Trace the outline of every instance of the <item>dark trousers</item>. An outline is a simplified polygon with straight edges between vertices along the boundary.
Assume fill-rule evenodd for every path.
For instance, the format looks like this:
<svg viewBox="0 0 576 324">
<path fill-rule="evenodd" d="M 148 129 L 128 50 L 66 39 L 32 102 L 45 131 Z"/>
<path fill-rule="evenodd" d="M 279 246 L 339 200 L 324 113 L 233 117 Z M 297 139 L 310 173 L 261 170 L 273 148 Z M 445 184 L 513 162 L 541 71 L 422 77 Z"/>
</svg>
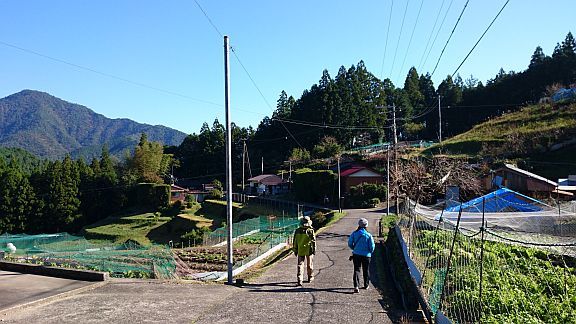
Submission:
<svg viewBox="0 0 576 324">
<path fill-rule="evenodd" d="M 353 282 L 355 288 L 361 287 L 360 282 L 360 268 L 362 268 L 363 282 L 363 287 L 368 287 L 369 283 L 369 271 L 370 257 L 362 256 L 353 254 L 353 261 L 354 269 Z"/>
</svg>

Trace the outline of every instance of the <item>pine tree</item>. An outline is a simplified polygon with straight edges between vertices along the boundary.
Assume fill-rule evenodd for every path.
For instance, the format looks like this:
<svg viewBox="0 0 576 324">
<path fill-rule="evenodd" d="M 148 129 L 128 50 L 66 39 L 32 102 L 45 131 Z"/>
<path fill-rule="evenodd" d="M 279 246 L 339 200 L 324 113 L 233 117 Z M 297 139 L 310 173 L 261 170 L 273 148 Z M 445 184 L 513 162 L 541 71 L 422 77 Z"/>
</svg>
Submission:
<svg viewBox="0 0 576 324">
<path fill-rule="evenodd" d="M 0 233 L 10 232 L 13 233 L 21 233 L 29 230 L 29 221 L 36 215 L 35 210 L 36 197 L 28 179 L 15 164 L 11 163 L 11 165 L 0 170 Z"/>
<path fill-rule="evenodd" d="M 571 32 L 569 32 L 562 43 L 561 47 L 561 51 L 564 56 L 572 56 L 576 55 L 576 43 L 574 38 Z"/>
<path fill-rule="evenodd" d="M 531 58 L 530 65 L 529 63 L 529 68 L 532 68 L 540 65 L 545 62 L 546 57 L 541 47 L 539 46 L 537 46 Z"/>
<path fill-rule="evenodd" d="M 101 156 L 99 164 L 101 171 L 100 175 L 97 179 L 101 186 L 109 187 L 114 186 L 118 184 L 118 176 L 115 167 L 114 163 L 111 158 L 109 153 L 108 146 L 104 145 L 102 148 Z M 146 134 L 143 134 L 145 138 Z M 142 137 L 141 140 L 142 143 Z"/>
<path fill-rule="evenodd" d="M 80 206 L 79 191 L 80 175 L 77 167 L 70 157 L 66 156 L 62 162 L 58 161 L 53 162 L 48 168 L 47 173 L 48 189 L 45 210 L 46 219 L 44 220 L 49 229 L 58 231 L 70 229 L 76 220 L 80 218 Z"/>
</svg>

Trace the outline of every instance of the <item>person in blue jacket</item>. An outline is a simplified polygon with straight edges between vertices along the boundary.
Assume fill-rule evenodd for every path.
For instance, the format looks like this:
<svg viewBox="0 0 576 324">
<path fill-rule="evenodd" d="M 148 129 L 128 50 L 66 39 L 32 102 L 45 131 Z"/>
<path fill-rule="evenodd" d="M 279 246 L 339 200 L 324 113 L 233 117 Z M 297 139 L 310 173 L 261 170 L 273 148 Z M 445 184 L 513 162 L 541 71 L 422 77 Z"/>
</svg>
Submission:
<svg viewBox="0 0 576 324">
<path fill-rule="evenodd" d="M 349 236 L 348 245 L 353 251 L 352 258 L 354 269 L 353 281 L 354 285 L 354 292 L 358 294 L 360 283 L 360 268 L 362 268 L 363 280 L 363 289 L 368 289 L 369 285 L 369 272 L 368 270 L 372 253 L 374 252 L 375 246 L 374 240 L 371 234 L 367 230 L 368 220 L 362 217 L 358 222 L 358 228 Z"/>
</svg>

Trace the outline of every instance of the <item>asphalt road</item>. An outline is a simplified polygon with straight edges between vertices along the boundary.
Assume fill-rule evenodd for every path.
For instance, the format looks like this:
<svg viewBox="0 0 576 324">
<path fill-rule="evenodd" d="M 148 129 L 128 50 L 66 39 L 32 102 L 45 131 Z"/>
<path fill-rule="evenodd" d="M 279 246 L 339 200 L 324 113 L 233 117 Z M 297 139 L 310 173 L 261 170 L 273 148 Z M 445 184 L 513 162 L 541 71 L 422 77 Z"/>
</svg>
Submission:
<svg viewBox="0 0 576 324">
<path fill-rule="evenodd" d="M 296 286 L 296 258 L 291 256 L 279 262 L 242 288 L 219 284 L 202 284 L 137 280 L 111 280 L 104 284 L 82 289 L 76 293 L 63 295 L 59 298 L 41 299 L 37 303 L 0 313 L 0 321 L 4 323 L 248 323 L 338 323 L 391 323 L 390 301 L 383 298 L 377 289 L 362 290 L 358 293 L 353 293 L 352 275 L 353 267 L 348 258 L 351 253 L 346 244 L 348 236 L 355 228 L 359 217 L 364 217 L 370 220 L 369 230 L 374 233 L 377 229 L 377 221 L 383 212 L 374 210 L 349 210 L 348 215 L 319 235 L 317 255 L 315 259 L 316 280 L 300 288 Z M 373 284 L 386 288 L 386 282 L 372 275 Z M 0 282 L 0 301 L 7 295 L 3 290 Z M 32 283 L 20 282 L 17 286 L 26 288 Z M 67 282 L 60 285 L 71 287 Z M 57 288 L 50 293 L 58 292 Z M 5 276 L 19 276 L 12 274 Z"/>
<path fill-rule="evenodd" d="M 90 286 L 93 282 L 87 282 L 28 274 L 24 274 L 15 272 L 0 271 L 0 314 L 6 310 L 18 306 L 26 305 L 26 304 L 85 287 Z"/>
<path fill-rule="evenodd" d="M 296 258 L 291 256 L 281 261 L 253 282 L 249 282 L 240 292 L 231 295 L 214 308 L 214 312 L 206 313 L 197 323 L 246 323 L 250 322 L 267 323 L 392 323 L 387 311 L 389 307 L 388 302 L 383 300 L 379 291 L 372 286 L 367 290 L 360 290 L 360 293 L 354 293 L 352 279 L 353 267 L 352 262 L 347 259 L 352 254 L 347 245 L 348 236 L 357 226 L 358 218 L 363 217 L 369 220 L 369 231 L 375 234 L 382 212 L 374 210 L 348 210 L 348 215 L 322 233 L 318 235 L 318 249 L 315 259 L 315 280 L 301 288 L 296 286 Z M 371 279 L 378 284 L 378 279 L 374 274 Z"/>
</svg>

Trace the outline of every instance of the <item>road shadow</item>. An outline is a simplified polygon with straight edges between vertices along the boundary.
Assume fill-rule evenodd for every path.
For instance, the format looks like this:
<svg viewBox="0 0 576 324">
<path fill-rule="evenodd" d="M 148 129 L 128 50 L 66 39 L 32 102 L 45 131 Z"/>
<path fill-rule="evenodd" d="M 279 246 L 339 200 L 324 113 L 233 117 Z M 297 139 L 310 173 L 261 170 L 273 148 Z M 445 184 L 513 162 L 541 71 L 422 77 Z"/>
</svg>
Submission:
<svg viewBox="0 0 576 324">
<path fill-rule="evenodd" d="M 245 288 L 252 292 L 271 293 L 281 293 L 286 292 L 291 293 L 314 292 L 327 292 L 341 294 L 354 294 L 353 288 L 343 288 L 339 287 L 331 288 L 317 288 L 313 287 L 299 286 L 294 282 L 284 282 L 282 283 L 276 283 L 254 284 L 246 284 L 241 287 Z M 270 289 L 265 289 L 268 287 L 273 287 Z M 279 288 L 272 288 L 277 287 Z"/>
<path fill-rule="evenodd" d="M 330 232 L 323 232 L 319 234 L 318 233 L 317 238 L 327 239 L 334 238 L 344 238 L 348 239 L 349 235 L 347 234 L 341 234 Z"/>
</svg>

